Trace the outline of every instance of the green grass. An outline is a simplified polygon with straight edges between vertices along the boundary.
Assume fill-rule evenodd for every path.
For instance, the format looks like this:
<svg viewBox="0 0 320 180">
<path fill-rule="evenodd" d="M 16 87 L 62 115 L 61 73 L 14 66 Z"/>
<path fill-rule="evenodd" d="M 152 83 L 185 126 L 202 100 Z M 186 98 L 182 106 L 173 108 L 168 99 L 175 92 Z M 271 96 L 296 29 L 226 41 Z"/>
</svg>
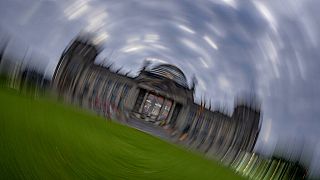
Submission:
<svg viewBox="0 0 320 180">
<path fill-rule="evenodd" d="M 131 128 L 108 121 L 72 107 L 65 106 L 47 99 L 34 100 L 18 93 L 0 88 L 0 179 L 199 179 L 242 179 L 230 170 L 214 162 L 205 159 L 201 156 L 190 152 L 154 137 Z"/>
</svg>

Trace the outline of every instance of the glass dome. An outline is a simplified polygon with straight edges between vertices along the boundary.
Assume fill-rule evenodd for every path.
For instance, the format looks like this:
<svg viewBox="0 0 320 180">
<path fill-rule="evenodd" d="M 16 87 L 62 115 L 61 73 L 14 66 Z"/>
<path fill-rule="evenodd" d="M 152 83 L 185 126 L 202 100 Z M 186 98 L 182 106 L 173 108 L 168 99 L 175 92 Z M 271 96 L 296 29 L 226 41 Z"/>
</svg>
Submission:
<svg viewBox="0 0 320 180">
<path fill-rule="evenodd" d="M 149 72 L 166 78 L 170 79 L 174 81 L 180 85 L 186 88 L 188 88 L 188 84 L 185 76 L 183 72 L 177 67 L 173 65 L 166 64 L 163 64 L 156 66 L 149 70 Z"/>
</svg>

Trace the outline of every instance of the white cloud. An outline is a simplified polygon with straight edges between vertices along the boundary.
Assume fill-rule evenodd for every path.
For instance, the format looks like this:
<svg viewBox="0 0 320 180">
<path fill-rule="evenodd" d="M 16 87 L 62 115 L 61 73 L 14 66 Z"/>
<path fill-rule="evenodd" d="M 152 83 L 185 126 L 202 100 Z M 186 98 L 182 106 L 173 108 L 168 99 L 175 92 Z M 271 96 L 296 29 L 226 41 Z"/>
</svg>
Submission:
<svg viewBox="0 0 320 180">
<path fill-rule="evenodd" d="M 90 10 L 89 1 L 87 0 L 78 0 L 76 1 L 67 7 L 64 11 L 65 14 L 69 20 L 77 19 L 78 18 L 82 16 L 87 12 Z"/>
<path fill-rule="evenodd" d="M 191 34 L 195 34 L 195 31 L 188 27 L 184 25 L 181 24 L 177 26 L 182 30 Z"/>
<path fill-rule="evenodd" d="M 263 16 L 269 23 L 272 29 L 276 32 L 277 30 L 277 23 L 274 17 L 273 16 L 271 11 L 260 1 L 253 1 L 253 2 L 257 8 Z"/>
<path fill-rule="evenodd" d="M 206 36 L 203 37 L 204 39 L 213 49 L 218 50 L 218 46 L 216 44 L 210 37 Z"/>
</svg>

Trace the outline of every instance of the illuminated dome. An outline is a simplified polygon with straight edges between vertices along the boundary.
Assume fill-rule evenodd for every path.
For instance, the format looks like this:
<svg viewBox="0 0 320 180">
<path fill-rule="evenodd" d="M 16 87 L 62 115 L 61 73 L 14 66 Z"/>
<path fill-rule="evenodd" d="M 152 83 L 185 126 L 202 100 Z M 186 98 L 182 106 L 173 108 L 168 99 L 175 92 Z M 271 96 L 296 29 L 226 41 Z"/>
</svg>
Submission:
<svg viewBox="0 0 320 180">
<path fill-rule="evenodd" d="M 180 69 L 175 66 L 167 64 L 163 64 L 156 66 L 152 68 L 149 72 L 166 78 L 170 79 L 174 81 L 178 84 L 186 88 L 188 88 L 187 82 L 186 78 L 184 74 Z"/>
</svg>

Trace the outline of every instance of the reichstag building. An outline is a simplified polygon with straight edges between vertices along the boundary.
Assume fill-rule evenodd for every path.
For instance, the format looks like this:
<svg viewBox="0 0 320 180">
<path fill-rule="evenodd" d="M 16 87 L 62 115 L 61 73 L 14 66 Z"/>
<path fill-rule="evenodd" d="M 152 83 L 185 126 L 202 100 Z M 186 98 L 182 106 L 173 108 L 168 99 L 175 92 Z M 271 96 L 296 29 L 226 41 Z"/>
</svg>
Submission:
<svg viewBox="0 0 320 180">
<path fill-rule="evenodd" d="M 175 66 L 168 64 L 159 64 L 155 66 L 144 66 L 136 77 L 131 77 L 120 73 L 110 68 L 95 64 L 94 62 L 97 56 L 101 51 L 100 47 L 91 43 L 90 39 L 82 38 L 76 38 L 66 49 L 63 53 L 54 74 L 52 85 L 60 97 L 69 102 L 94 111 L 109 117 L 110 112 L 116 109 L 122 113 L 128 114 L 128 118 L 134 118 L 138 120 L 152 122 L 158 125 L 172 129 L 175 137 L 185 144 L 209 155 L 211 155 L 227 164 L 234 164 L 241 160 L 246 152 L 252 152 L 256 142 L 260 129 L 260 109 L 256 106 L 243 103 L 236 104 L 232 114 L 227 114 L 217 110 L 213 110 L 202 105 L 194 102 L 194 85 L 188 87 L 188 81 L 182 70 Z"/>
</svg>

